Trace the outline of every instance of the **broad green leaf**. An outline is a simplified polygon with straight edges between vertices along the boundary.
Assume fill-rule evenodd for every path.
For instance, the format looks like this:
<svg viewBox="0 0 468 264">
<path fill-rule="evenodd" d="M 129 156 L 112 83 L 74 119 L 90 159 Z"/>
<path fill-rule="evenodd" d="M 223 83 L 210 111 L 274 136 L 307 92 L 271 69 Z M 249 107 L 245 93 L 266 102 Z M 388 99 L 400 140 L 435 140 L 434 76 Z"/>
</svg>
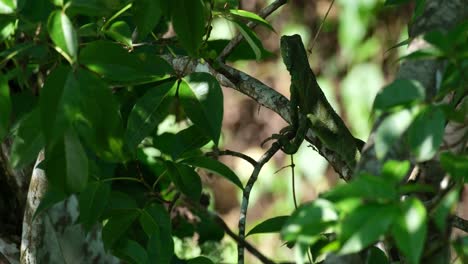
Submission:
<svg viewBox="0 0 468 264">
<path fill-rule="evenodd" d="M 348 184 L 339 185 L 323 195 L 324 198 L 334 201 L 338 201 L 345 198 L 354 198 L 352 197 L 360 198 L 368 200 L 391 200 L 398 199 L 398 194 L 393 181 L 389 181 L 385 178 L 366 174 L 362 174 L 357 177 Z"/>
<path fill-rule="evenodd" d="M 176 160 L 190 154 L 205 145 L 210 141 L 209 137 L 204 134 L 197 126 L 193 125 L 189 127 L 180 131 L 176 134 L 168 133 L 164 133 L 156 137 L 154 141 L 154 146 L 162 152 L 170 155 L 174 161 Z"/>
<path fill-rule="evenodd" d="M 50 14 L 48 22 L 48 31 L 51 38 L 55 45 L 57 50 L 72 64 L 76 59 L 78 48 L 78 42 L 77 35 L 72 23 L 66 14 L 63 11 L 57 10 Z"/>
<path fill-rule="evenodd" d="M 12 108 L 10 96 L 10 89 L 8 84 L 8 80 L 2 76 L 0 76 L 0 131 L 0 143 L 3 139 L 3 137 L 7 135 L 10 122 L 10 116 Z"/>
<path fill-rule="evenodd" d="M 188 76 L 186 76 L 179 86 L 179 97 L 185 112 L 192 122 L 212 139 L 216 145 L 219 143 L 223 114 L 223 94 L 220 86 L 217 80 L 210 74 L 201 72 L 199 73 L 193 73 Z"/>
<path fill-rule="evenodd" d="M 391 180 L 397 183 L 403 180 L 407 174 L 411 166 L 411 164 L 408 160 L 403 161 L 393 160 L 388 160 L 390 161 L 386 161 L 382 169 L 382 176 L 387 179 Z"/>
<path fill-rule="evenodd" d="M 133 210 L 138 207 L 138 205 L 134 197 L 131 196 L 125 193 L 117 191 L 112 191 L 110 195 L 109 201 L 103 213 L 103 218 L 108 218 L 115 217 L 120 215 L 125 214 Z"/>
<path fill-rule="evenodd" d="M 395 106 L 402 105 L 406 105 L 412 102 L 417 101 L 423 101 L 425 97 L 424 89 L 420 83 L 416 81 L 412 80 L 404 79 L 396 79 L 395 81 L 388 85 L 378 93 L 375 99 L 373 108 L 376 110 L 381 110 L 385 111 Z"/>
<path fill-rule="evenodd" d="M 134 221 L 136 220 L 140 213 L 136 210 L 128 210 L 123 212 L 108 219 L 107 223 L 104 226 L 102 230 L 102 237 L 106 249 L 111 249 L 115 246 L 117 241 L 122 238 L 122 237 L 127 231 Z"/>
<path fill-rule="evenodd" d="M 445 232 L 446 231 L 447 219 L 450 214 L 455 210 L 456 204 L 459 198 L 459 191 L 457 190 L 453 190 L 444 195 L 444 197 L 440 201 L 435 209 L 433 213 L 433 220 L 434 222 L 441 232 Z"/>
<path fill-rule="evenodd" d="M 65 134 L 61 142 L 57 142 L 52 148 L 46 149 L 45 158 L 45 171 L 50 184 L 59 190 L 63 190 L 68 193 L 81 192 L 86 187 L 88 179 L 88 159 L 83 147 L 82 146 L 78 137 L 72 130 L 68 130 Z"/>
<path fill-rule="evenodd" d="M 34 213 L 33 218 L 34 219 L 43 212 L 45 211 L 54 205 L 66 199 L 67 195 L 63 192 L 50 188 L 48 188 L 46 192 L 42 198 L 39 205 Z"/>
<path fill-rule="evenodd" d="M 229 12 L 231 14 L 237 17 L 244 18 L 248 20 L 264 26 L 274 32 L 275 31 L 271 25 L 263 18 L 256 14 L 245 10 L 234 9 L 230 9 Z"/>
<path fill-rule="evenodd" d="M 109 184 L 99 182 L 95 182 L 89 185 L 78 195 L 80 212 L 79 221 L 87 230 L 90 230 L 93 225 L 97 222 L 108 203 L 111 189 Z"/>
<path fill-rule="evenodd" d="M 379 248 L 375 246 L 373 246 L 368 250 L 366 251 L 365 262 L 365 264 L 390 264 L 390 262 L 388 258 L 384 252 Z"/>
<path fill-rule="evenodd" d="M 431 107 L 418 114 L 408 130 L 408 142 L 412 152 L 415 156 L 416 160 L 419 162 L 425 161 L 431 159 L 436 154 L 443 139 L 445 124 L 445 118 L 442 110 L 438 107 Z"/>
<path fill-rule="evenodd" d="M 413 119 L 413 115 L 410 110 L 405 109 L 390 115 L 385 118 L 376 131 L 375 140 L 375 147 L 376 155 L 378 159 L 384 159 L 387 154 L 394 144 L 400 140 L 403 134 L 407 129 Z"/>
<path fill-rule="evenodd" d="M 406 4 L 410 2 L 412 0 L 386 0 L 384 5 L 397 5 Z"/>
<path fill-rule="evenodd" d="M 68 82 L 70 68 L 66 66 L 59 66 L 50 73 L 47 78 L 41 91 L 39 102 L 41 117 L 41 125 L 47 145 L 51 145 L 58 140 L 60 140 L 71 121 L 72 112 L 79 112 L 78 102 L 79 96 L 77 95 L 79 91 L 76 81 L 72 76 Z"/>
<path fill-rule="evenodd" d="M 240 32 L 251 48 L 255 55 L 256 59 L 256 60 L 260 60 L 262 55 L 263 46 L 261 42 L 254 31 L 241 22 L 234 20 L 235 24 L 237 28 Z"/>
<path fill-rule="evenodd" d="M 132 33 L 127 23 L 123 21 L 116 21 L 104 32 L 110 37 L 116 41 L 121 43 L 127 46 L 127 47 L 131 47 L 132 45 Z"/>
<path fill-rule="evenodd" d="M 248 232 L 246 236 L 262 233 L 279 233 L 281 230 L 283 226 L 289 218 L 291 216 L 278 216 L 266 220 L 261 223 L 257 225 Z"/>
<path fill-rule="evenodd" d="M 35 108 L 32 112 L 26 115 L 20 122 L 18 128 L 15 133 L 13 139 L 13 143 L 11 151 L 10 160 L 11 164 L 13 168 L 20 169 L 30 164 L 36 160 L 37 156 L 40 151 L 44 146 L 44 138 L 42 132 L 37 129 L 41 126 L 40 113 L 38 108 Z"/>
<path fill-rule="evenodd" d="M 90 23 L 82 25 L 80 28 L 79 28 L 77 33 L 79 37 L 97 37 L 98 35 L 98 27 L 96 23 Z"/>
<path fill-rule="evenodd" d="M 203 41 L 203 36 L 205 33 L 206 8 L 203 0 L 175 0 L 171 1 L 172 19 L 172 24 L 182 47 L 193 57 L 197 57 Z"/>
<path fill-rule="evenodd" d="M 182 164 L 177 164 L 170 162 L 166 162 L 166 166 L 172 181 L 181 192 L 186 195 L 194 201 L 199 201 L 201 196 L 202 189 L 200 176 L 191 168 L 189 166 Z"/>
<path fill-rule="evenodd" d="M 162 120 L 167 112 L 176 92 L 176 84 L 173 80 L 169 82 L 166 82 L 151 89 L 146 93 L 137 101 L 130 114 L 128 120 L 126 135 L 126 142 L 132 152 L 145 137 L 150 135 L 155 130 L 157 126 Z"/>
<path fill-rule="evenodd" d="M 126 240 L 121 243 L 118 244 L 113 251 L 113 254 L 129 263 L 136 264 L 145 264 L 150 263 L 149 260 L 148 255 L 144 247 L 141 246 L 137 241 L 131 240 Z"/>
<path fill-rule="evenodd" d="M 439 30 L 434 30 L 429 32 L 424 35 L 424 39 L 429 43 L 436 47 L 445 53 L 450 53 L 452 48 L 448 39 L 448 38 L 447 34 Z"/>
<path fill-rule="evenodd" d="M 162 0 L 139 0 L 134 3 L 132 8 L 133 12 L 133 16 L 138 32 L 138 38 L 143 39 L 151 32 L 158 23 L 162 15 L 167 12 L 167 5 L 166 1 Z"/>
<path fill-rule="evenodd" d="M 310 243 L 316 240 L 316 236 L 323 232 L 338 220 L 338 215 L 332 203 L 323 199 L 318 199 L 310 203 L 302 205 L 289 217 L 281 231 L 282 238 L 287 241 L 300 241 L 303 243 Z"/>
<path fill-rule="evenodd" d="M 410 198 L 401 203 L 399 213 L 396 218 L 392 230 L 392 235 L 396 242 L 396 246 L 404 255 L 409 264 L 414 264 L 420 263 L 420 259 L 422 254 L 426 238 L 427 228 L 427 219 L 426 210 L 423 204 L 415 198 Z"/>
<path fill-rule="evenodd" d="M 341 241 L 342 246 L 339 252 L 341 254 L 346 254 L 358 252 L 361 250 L 378 241 L 379 237 L 385 234 L 397 215 L 397 208 L 392 204 L 385 204 L 385 205 L 373 203 L 365 204 L 351 212 L 343 220 L 340 224 L 339 240 Z"/>
<path fill-rule="evenodd" d="M 465 237 L 458 237 L 453 243 L 453 247 L 461 261 L 461 263 L 468 263 L 468 236 L 463 236 Z"/>
<path fill-rule="evenodd" d="M 66 12 L 72 15 L 78 14 L 88 16 L 101 16 L 103 17 L 108 16 L 114 11 L 119 8 L 120 4 L 121 4 L 119 0 L 68 0 L 67 3 L 68 7 Z"/>
<path fill-rule="evenodd" d="M 218 222 L 212 215 L 211 213 L 206 210 L 193 210 L 196 216 L 199 221 L 195 223 L 195 231 L 198 235 L 198 244 L 202 244 L 206 241 L 212 241 L 220 243 L 223 238 L 225 233 L 224 230 Z"/>
<path fill-rule="evenodd" d="M 2 42 L 7 39 L 15 33 L 16 25 L 15 27 L 16 21 L 15 23 L 16 19 L 14 17 L 4 16 L 0 16 L 0 42 Z M 3 54 L 4 51 L 0 52 Z M 1 0 L 0 1 L 0 6 L 1 4 Z M 15 48 L 15 45 L 14 47 L 11 48 Z"/>
<path fill-rule="evenodd" d="M 214 159 L 202 156 L 193 157 L 183 160 L 182 163 L 205 169 L 209 171 L 220 175 L 224 177 L 240 188 L 243 191 L 243 187 L 242 183 L 235 173 L 227 166 L 220 162 Z"/>
<path fill-rule="evenodd" d="M 462 182 L 468 182 L 468 155 L 464 155 L 460 154 L 461 155 L 456 155 L 450 152 L 445 152 L 441 154 L 440 160 L 441 164 L 445 171 L 446 171 L 455 179 Z"/>
<path fill-rule="evenodd" d="M 169 77 L 173 70 L 167 62 L 158 56 L 146 53 L 139 54 L 134 52 L 129 52 L 119 45 L 108 41 L 97 41 L 88 44 L 81 50 L 79 58 L 80 62 L 92 71 L 97 73 L 104 78 L 118 83 L 129 84 L 138 84 L 158 81 Z"/>
<path fill-rule="evenodd" d="M 12 14 L 15 12 L 16 6 L 16 0 L 0 0 L 0 14 Z"/>
<path fill-rule="evenodd" d="M 188 264 L 214 264 L 214 262 L 209 258 L 204 256 L 201 256 L 188 260 Z"/>
<path fill-rule="evenodd" d="M 170 263 L 174 250 L 174 246 L 171 232 L 171 228 L 170 216 L 165 207 L 160 204 L 152 204 L 143 210 L 139 220 L 143 229 L 149 238 L 147 248 L 151 263 Z"/>
</svg>

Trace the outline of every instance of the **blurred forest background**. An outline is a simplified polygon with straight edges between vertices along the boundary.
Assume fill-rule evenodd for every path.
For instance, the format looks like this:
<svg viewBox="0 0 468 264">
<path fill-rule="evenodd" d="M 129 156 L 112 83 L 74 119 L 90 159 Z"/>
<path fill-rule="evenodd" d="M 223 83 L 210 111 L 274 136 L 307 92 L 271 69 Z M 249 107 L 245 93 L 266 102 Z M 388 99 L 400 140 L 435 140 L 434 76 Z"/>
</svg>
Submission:
<svg viewBox="0 0 468 264">
<path fill-rule="evenodd" d="M 383 6 L 383 0 L 336 0 L 326 19 L 309 59 L 312 68 L 316 74 L 320 85 L 332 105 L 345 121 L 355 136 L 366 141 L 371 129 L 371 115 L 370 111 L 375 96 L 382 87 L 393 79 L 399 65 L 398 57 L 404 54 L 405 47 L 392 49 L 396 44 L 407 38 L 406 26 L 410 20 L 413 6 L 409 4 L 396 8 Z M 332 1 L 328 0 L 292 0 L 289 4 L 282 7 L 267 18 L 277 33 L 258 26 L 256 30 L 265 48 L 272 53 L 266 61 L 235 62 L 235 67 L 257 78 L 289 98 L 290 76 L 282 62 L 279 52 L 279 40 L 282 35 L 300 34 L 305 42 L 306 48 L 310 46 Z M 261 142 L 287 125 L 280 117 L 268 109 L 259 106 L 256 102 L 232 89 L 224 88 L 224 121 L 221 148 L 237 151 L 248 155 L 256 159 L 265 151 L 261 149 Z M 294 209 L 291 178 L 290 158 L 282 153 L 278 153 L 263 169 L 252 193 L 248 219 L 248 230 L 263 220 L 271 217 L 290 214 Z M 340 183 L 340 179 L 326 161 L 305 142 L 294 156 L 296 167 L 296 195 L 299 203 L 314 199 L 320 193 Z M 233 185 L 222 178 L 206 175 L 205 184 L 212 193 L 211 205 L 224 219 L 232 229 L 236 230 L 239 213 L 240 192 Z M 263 253 L 278 259 L 291 259 L 292 251 L 282 244 L 277 235 L 263 234 L 247 238 Z M 235 27 L 224 19 L 214 19 L 211 39 L 228 39 L 237 34 Z M 225 156 L 220 158 L 233 169 L 244 182 L 249 178 L 252 166 L 243 160 Z M 227 263 L 235 262 L 236 245 L 227 238 L 226 243 L 218 252 Z M 272 1 L 258 0 L 245 0 L 240 2 L 239 8 L 256 13 Z M 177 255 L 197 256 L 199 252 L 193 252 L 189 241 L 177 241 L 176 248 Z M 255 263 L 256 259 L 248 258 L 246 263 Z M 217 250 L 210 249 L 206 251 L 212 254 Z"/>
</svg>

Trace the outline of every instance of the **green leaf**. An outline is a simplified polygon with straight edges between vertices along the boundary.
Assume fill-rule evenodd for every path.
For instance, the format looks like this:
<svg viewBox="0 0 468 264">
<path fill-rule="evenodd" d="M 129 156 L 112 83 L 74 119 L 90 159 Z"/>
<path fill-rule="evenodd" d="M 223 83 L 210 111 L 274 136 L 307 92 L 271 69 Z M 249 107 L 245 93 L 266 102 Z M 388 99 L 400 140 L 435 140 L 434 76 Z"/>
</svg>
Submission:
<svg viewBox="0 0 468 264">
<path fill-rule="evenodd" d="M 456 204 L 459 198 L 459 190 L 453 190 L 448 193 L 444 195 L 443 199 L 439 202 L 433 213 L 433 220 L 441 232 L 445 232 L 446 231 L 447 219 L 449 215 L 450 214 L 455 210 Z"/>
<path fill-rule="evenodd" d="M 10 160 L 12 167 L 17 169 L 21 169 L 35 161 L 39 152 L 44 146 L 44 138 L 42 132 L 37 130 L 41 125 L 39 108 L 35 108 L 35 109 L 24 117 L 20 122 L 18 128 L 15 133 L 13 139 L 13 143 L 11 151 Z"/>
<path fill-rule="evenodd" d="M 384 4 L 385 5 L 400 5 L 409 3 L 409 2 L 413 0 L 386 0 Z"/>
<path fill-rule="evenodd" d="M 424 89 L 420 83 L 414 80 L 402 79 L 396 79 L 395 81 L 388 85 L 383 89 L 379 93 L 376 97 L 374 103 L 373 110 L 387 110 L 393 107 L 400 105 L 406 105 L 413 102 L 418 101 L 423 101 L 425 97 Z"/>
<path fill-rule="evenodd" d="M 103 17 L 110 16 L 110 14 L 120 6 L 120 0 L 68 0 L 67 3 L 68 7 L 66 12 L 72 15 L 78 14 L 88 16 L 101 16 Z"/>
<path fill-rule="evenodd" d="M 235 173 L 226 165 L 214 159 L 202 156 L 197 157 L 191 157 L 180 162 L 183 163 L 208 170 L 209 171 L 217 174 L 224 177 L 240 188 L 243 191 L 243 187 L 242 183 Z"/>
<path fill-rule="evenodd" d="M 264 26 L 274 32 L 276 32 L 275 31 L 271 25 L 263 18 L 256 14 L 245 10 L 234 9 L 230 9 L 229 12 L 231 14 L 237 17 L 244 18 L 248 20 Z"/>
<path fill-rule="evenodd" d="M 426 210 L 423 204 L 418 200 L 414 198 L 409 198 L 400 205 L 400 212 L 396 218 L 392 230 L 392 235 L 396 242 L 396 245 L 400 251 L 404 254 L 408 263 L 413 264 L 420 263 L 420 260 L 426 239 L 427 225 L 427 219 Z"/>
<path fill-rule="evenodd" d="M 10 116 L 12 108 L 12 106 L 10 96 L 10 89 L 8 84 L 8 80 L 4 77 L 0 75 L 0 117 L 1 115 L 0 122 L 0 143 L 3 139 L 3 137 L 7 135 L 10 122 Z"/>
<path fill-rule="evenodd" d="M 174 161 L 183 157 L 200 148 L 207 144 L 211 140 L 197 127 L 193 125 L 189 127 L 180 131 L 176 134 L 168 133 L 164 133 L 156 137 L 154 141 L 154 146 L 162 152 L 170 155 Z"/>
<path fill-rule="evenodd" d="M 78 48 L 78 43 L 77 34 L 70 20 L 66 14 L 63 11 L 57 10 L 50 14 L 48 22 L 48 31 L 50 36 L 52 40 L 56 46 L 57 51 L 63 55 L 70 63 L 73 63 L 76 59 Z"/>
<path fill-rule="evenodd" d="M 441 164 L 445 171 L 446 171 L 455 179 L 461 182 L 468 182 L 468 155 L 456 155 L 450 152 L 445 152 L 441 154 L 440 160 Z"/>
<path fill-rule="evenodd" d="M 404 161 L 393 160 L 390 160 L 386 161 L 382 169 L 382 176 L 387 179 L 389 179 L 397 183 L 403 180 L 407 174 L 411 166 L 410 162 L 406 160 Z"/>
<path fill-rule="evenodd" d="M 338 219 L 338 215 L 332 203 L 326 200 L 320 198 L 310 203 L 302 205 L 296 210 L 294 212 L 286 222 L 281 231 L 282 238 L 287 241 L 299 241 L 303 243 L 311 243 L 316 240 L 316 236 L 325 231 L 329 227 L 333 225 Z"/>
<path fill-rule="evenodd" d="M 92 71 L 97 73 L 104 78 L 118 83 L 127 84 L 138 84 L 159 81 L 168 78 L 173 71 L 170 65 L 164 60 L 158 56 L 146 53 L 144 54 L 138 54 L 134 52 L 129 52 L 119 45 L 106 41 L 97 41 L 88 44 L 80 51 L 79 61 Z"/>
<path fill-rule="evenodd" d="M 0 14 L 12 14 L 15 12 L 16 8 L 16 0 L 0 0 Z"/>
<path fill-rule="evenodd" d="M 193 73 L 188 76 L 186 76 L 179 86 L 179 97 L 185 112 L 192 122 L 212 139 L 216 145 L 219 143 L 223 114 L 223 94 L 220 86 L 217 80 L 211 75 L 207 73 L 199 72 L 201 73 Z"/>
<path fill-rule="evenodd" d="M 201 256 L 188 260 L 188 264 L 214 264 L 214 262 L 209 258 L 204 256 Z"/>
<path fill-rule="evenodd" d="M 419 162 L 425 161 L 431 159 L 436 154 L 443 139 L 445 124 L 445 118 L 442 110 L 438 107 L 430 107 L 418 114 L 408 130 L 408 142 L 412 152 L 415 156 L 416 160 Z"/>
<path fill-rule="evenodd" d="M 337 201 L 341 200 L 345 198 L 351 198 L 355 197 L 364 199 L 369 200 L 393 200 L 398 199 L 398 194 L 393 181 L 389 181 L 382 177 L 372 176 L 374 175 L 361 174 L 349 183 L 347 184 L 339 185 L 323 195 L 323 198 L 328 199 L 332 201 Z"/>
<path fill-rule="evenodd" d="M 149 260 L 148 255 L 145 249 L 137 242 L 133 240 L 126 240 L 123 242 L 118 244 L 113 251 L 113 254 L 129 263 L 136 264 L 145 264 L 149 263 Z"/>
<path fill-rule="evenodd" d="M 129 228 L 139 215 L 139 211 L 135 210 L 128 210 L 119 214 L 108 219 L 107 223 L 104 226 L 102 230 L 102 237 L 106 249 L 110 249 L 114 247 L 117 241 L 122 238 L 122 236 L 126 233 Z"/>
<path fill-rule="evenodd" d="M 375 140 L 375 147 L 376 155 L 378 159 L 384 159 L 387 154 L 393 146 L 399 140 L 410 125 L 413 119 L 413 115 L 411 111 L 407 109 L 404 109 L 388 116 L 384 119 L 376 131 Z"/>
<path fill-rule="evenodd" d="M 163 233 L 154 233 L 149 239 L 147 245 L 147 250 L 150 262 L 151 263 L 156 263 L 167 264 L 171 263 L 171 260 L 174 254 L 174 245 L 172 236 L 168 236 Z"/>
<path fill-rule="evenodd" d="M 248 232 L 246 236 L 262 233 L 279 233 L 281 230 L 283 226 L 289 218 L 291 216 L 278 216 L 266 220 L 261 223 L 257 225 Z"/>
<path fill-rule="evenodd" d="M 132 47 L 132 33 L 127 23 L 123 21 L 116 21 L 105 31 L 106 35 L 107 35 L 111 38 L 127 46 L 128 47 Z"/>
<path fill-rule="evenodd" d="M 132 6 L 134 20 L 137 27 L 139 39 L 145 39 L 147 35 L 151 32 L 161 19 L 162 15 L 167 12 L 167 2 L 160 0 L 138 0 L 140 1 L 135 1 L 133 7 Z"/>
<path fill-rule="evenodd" d="M 454 241 L 453 246 L 457 254 L 461 261 L 461 263 L 467 263 L 468 261 L 468 236 L 463 236 L 465 237 L 459 237 Z"/>
<path fill-rule="evenodd" d="M 138 207 L 138 205 L 134 197 L 131 196 L 125 193 L 117 191 L 112 191 L 110 195 L 109 201 L 103 213 L 103 218 L 109 218 L 119 216 L 123 214 L 125 214 L 133 210 Z"/>
<path fill-rule="evenodd" d="M 234 20 L 236 27 L 242 35 L 249 45 L 254 53 L 255 54 L 256 60 L 260 60 L 262 55 L 263 46 L 261 42 L 254 31 L 241 22 Z"/>
<path fill-rule="evenodd" d="M 88 159 L 77 135 L 72 130 L 68 130 L 65 134 L 62 141 L 57 143 L 51 148 L 46 149 L 45 158 L 45 171 L 50 184 L 59 190 L 63 190 L 68 193 L 73 193 L 82 191 L 86 187 L 88 179 Z"/>
<path fill-rule="evenodd" d="M 88 230 L 97 222 L 108 203 L 111 189 L 109 184 L 104 183 L 100 182 L 95 182 L 88 185 L 78 196 L 80 212 L 79 220 L 82 225 Z"/>
<path fill-rule="evenodd" d="M 424 39 L 429 43 L 436 47 L 445 53 L 450 53 L 452 48 L 448 39 L 448 35 L 439 30 L 434 30 L 429 32 L 424 35 Z"/>
<path fill-rule="evenodd" d="M 359 207 L 350 213 L 342 222 L 340 226 L 341 232 L 339 236 L 342 246 L 339 252 L 341 254 L 346 254 L 358 252 L 363 249 L 376 242 L 379 238 L 381 236 L 385 234 L 394 220 L 398 212 L 394 204 L 386 204 L 384 207 L 382 204 L 372 203 L 368 203 Z"/>
<path fill-rule="evenodd" d="M 193 57 L 197 57 L 203 41 L 203 36 L 205 33 L 206 13 L 205 9 L 206 9 L 204 2 L 201 0 L 175 0 L 171 2 L 172 8 L 172 24 L 182 47 Z"/>
<path fill-rule="evenodd" d="M 170 263 L 171 260 L 174 253 L 174 246 L 171 231 L 171 223 L 169 214 L 163 205 L 154 203 L 147 207 L 143 210 L 139 220 L 143 229 L 149 238 L 148 245 L 148 253 L 152 264 L 153 263 Z"/>
<path fill-rule="evenodd" d="M 66 194 L 52 188 L 47 188 L 47 190 L 40 202 L 34 213 L 33 218 L 34 219 L 43 212 L 45 211 L 54 205 L 66 199 Z"/>
<path fill-rule="evenodd" d="M 200 176 L 191 168 L 187 165 L 169 162 L 166 162 L 166 166 L 172 181 L 176 185 L 179 190 L 190 198 L 194 201 L 199 201 L 201 196 L 202 189 Z"/>
<path fill-rule="evenodd" d="M 365 262 L 365 264 L 390 264 L 390 262 L 388 258 L 384 252 L 379 248 L 375 246 L 373 246 L 368 250 L 366 251 Z"/>
<path fill-rule="evenodd" d="M 137 101 L 130 114 L 128 120 L 126 135 L 126 142 L 132 152 L 141 141 L 152 133 L 165 116 L 169 109 L 170 104 L 174 98 L 176 90 L 175 81 L 166 82 L 151 89 L 146 93 Z"/>
<path fill-rule="evenodd" d="M 14 17 L 4 16 L 0 16 L 0 42 L 3 42 L 15 33 L 16 26 L 16 20 Z M 4 51 L 2 51 L 1 53 L 3 56 Z M 0 6 L 1 4 L 1 0 L 0 1 Z M 15 45 L 14 47 L 11 48 L 15 48 Z M 1 9 L 1 5 L 0 7 Z"/>
</svg>

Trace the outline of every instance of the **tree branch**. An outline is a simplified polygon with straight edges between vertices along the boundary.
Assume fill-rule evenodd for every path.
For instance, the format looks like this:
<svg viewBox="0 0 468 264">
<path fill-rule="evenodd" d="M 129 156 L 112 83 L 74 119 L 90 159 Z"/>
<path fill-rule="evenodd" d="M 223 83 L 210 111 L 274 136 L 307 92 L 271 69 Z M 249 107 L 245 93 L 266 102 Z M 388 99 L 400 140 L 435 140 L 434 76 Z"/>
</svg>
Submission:
<svg viewBox="0 0 468 264">
<path fill-rule="evenodd" d="M 468 220 L 467 220 L 455 215 L 456 216 L 453 216 L 451 220 L 452 226 L 461 230 L 468 233 Z"/>
</svg>

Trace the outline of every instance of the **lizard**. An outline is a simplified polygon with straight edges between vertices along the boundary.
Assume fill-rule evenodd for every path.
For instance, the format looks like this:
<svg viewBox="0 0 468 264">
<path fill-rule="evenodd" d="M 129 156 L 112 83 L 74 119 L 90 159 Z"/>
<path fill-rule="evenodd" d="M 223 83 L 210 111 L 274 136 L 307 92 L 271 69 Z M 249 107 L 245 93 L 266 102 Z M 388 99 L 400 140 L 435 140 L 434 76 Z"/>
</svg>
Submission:
<svg viewBox="0 0 468 264">
<path fill-rule="evenodd" d="M 345 162 L 349 168 L 354 168 L 360 156 L 360 151 L 365 143 L 353 136 L 337 113 L 332 108 L 318 84 L 314 73 L 310 67 L 306 51 L 300 36 L 296 34 L 291 36 L 281 36 L 280 48 L 283 61 L 291 76 L 290 95 L 290 105 L 291 125 L 281 130 L 279 135 L 272 135 L 281 144 L 283 152 L 291 155 L 297 152 L 306 135 L 309 128 L 313 131 L 318 138 L 326 147 L 339 155 Z"/>
</svg>

